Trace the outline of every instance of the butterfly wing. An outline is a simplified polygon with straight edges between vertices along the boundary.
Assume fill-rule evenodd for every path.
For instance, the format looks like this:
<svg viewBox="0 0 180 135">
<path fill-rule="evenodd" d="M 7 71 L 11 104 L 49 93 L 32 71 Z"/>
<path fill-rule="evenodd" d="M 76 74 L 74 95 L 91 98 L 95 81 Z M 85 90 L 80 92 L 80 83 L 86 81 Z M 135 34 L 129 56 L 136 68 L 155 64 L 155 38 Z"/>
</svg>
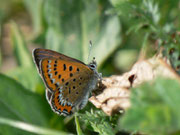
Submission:
<svg viewBox="0 0 180 135">
<path fill-rule="evenodd" d="M 75 110 L 82 109 L 86 104 L 88 100 L 90 90 L 91 91 L 95 87 L 97 80 L 98 79 L 94 79 L 94 74 L 90 69 L 90 71 L 85 69 L 81 67 L 77 67 L 80 69 L 81 73 L 79 74 L 75 72 L 72 77 L 68 78 L 55 92 L 52 98 L 51 106 L 55 112 L 57 112 L 60 114 L 67 115 L 72 114 Z"/>
<path fill-rule="evenodd" d="M 51 50 L 39 48 L 35 48 L 37 49 L 34 49 L 32 54 L 34 59 L 34 61 L 37 66 L 38 70 L 40 69 L 40 61 L 43 59 L 60 59 L 68 61 L 72 61 L 80 63 L 85 65 L 84 63 L 76 59 L 69 57 L 57 52 Z"/>
<path fill-rule="evenodd" d="M 59 114 L 68 115 L 72 113 L 77 105 L 80 109 L 84 106 L 85 102 L 81 102 L 86 98 L 86 102 L 87 102 L 87 98 L 89 94 L 89 90 L 93 89 L 89 87 L 91 83 L 91 81 L 94 75 L 94 72 L 86 65 L 82 62 L 59 53 L 50 50 L 44 49 L 35 49 L 33 52 L 34 60 L 38 69 L 39 72 L 47 88 L 46 92 L 46 96 L 49 103 L 54 111 Z M 96 82 L 92 84 L 96 85 L 95 84 Z"/>
<path fill-rule="evenodd" d="M 47 88 L 51 91 L 55 91 L 60 85 L 62 83 L 74 72 L 73 68 L 76 68 L 77 72 L 79 72 L 77 66 L 82 67 L 87 69 L 85 70 L 89 70 L 88 66 L 82 62 L 78 60 L 74 59 L 59 53 L 46 49 L 42 49 L 38 48 L 33 51 L 33 55 L 35 63 L 40 74 Z M 71 68 L 66 66 L 69 62 L 70 62 L 75 66 Z M 72 70 L 71 74 L 69 73 Z"/>
</svg>

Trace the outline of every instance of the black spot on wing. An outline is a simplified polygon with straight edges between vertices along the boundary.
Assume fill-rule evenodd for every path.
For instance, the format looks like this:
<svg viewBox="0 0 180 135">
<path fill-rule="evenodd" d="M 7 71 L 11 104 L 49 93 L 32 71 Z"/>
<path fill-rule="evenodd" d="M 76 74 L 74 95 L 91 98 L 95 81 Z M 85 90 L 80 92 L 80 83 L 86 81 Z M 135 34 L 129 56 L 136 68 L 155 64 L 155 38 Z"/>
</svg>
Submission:
<svg viewBox="0 0 180 135">
<path fill-rule="evenodd" d="M 56 76 L 58 72 L 56 70 L 55 74 Z"/>
<path fill-rule="evenodd" d="M 69 86 L 69 95 L 71 92 L 71 88 Z"/>
<path fill-rule="evenodd" d="M 72 75 L 74 74 L 70 73 L 70 77 L 74 76 Z"/>
<path fill-rule="evenodd" d="M 73 71 L 71 70 L 73 69 L 71 65 L 69 68 L 69 71 Z"/>
<path fill-rule="evenodd" d="M 63 64 L 63 69 L 65 72 L 66 68 L 66 64 Z"/>
<path fill-rule="evenodd" d="M 67 86 L 69 83 L 70 82 L 66 82 L 65 85 Z"/>
</svg>

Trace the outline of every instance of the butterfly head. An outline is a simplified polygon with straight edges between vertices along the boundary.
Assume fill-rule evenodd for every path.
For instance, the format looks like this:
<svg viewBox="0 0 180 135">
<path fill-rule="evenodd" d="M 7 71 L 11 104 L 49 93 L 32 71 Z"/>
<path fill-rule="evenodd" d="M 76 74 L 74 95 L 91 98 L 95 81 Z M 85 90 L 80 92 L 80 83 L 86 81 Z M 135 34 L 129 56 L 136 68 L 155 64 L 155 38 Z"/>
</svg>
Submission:
<svg viewBox="0 0 180 135">
<path fill-rule="evenodd" d="M 100 81 L 102 78 L 102 74 L 100 73 L 98 73 L 97 68 L 97 64 L 94 56 L 93 59 L 88 65 L 89 68 L 94 71 L 95 74 L 98 79 L 99 77 Z"/>
<path fill-rule="evenodd" d="M 97 64 L 94 56 L 93 59 L 88 65 L 91 70 L 96 70 L 97 68 Z"/>
</svg>

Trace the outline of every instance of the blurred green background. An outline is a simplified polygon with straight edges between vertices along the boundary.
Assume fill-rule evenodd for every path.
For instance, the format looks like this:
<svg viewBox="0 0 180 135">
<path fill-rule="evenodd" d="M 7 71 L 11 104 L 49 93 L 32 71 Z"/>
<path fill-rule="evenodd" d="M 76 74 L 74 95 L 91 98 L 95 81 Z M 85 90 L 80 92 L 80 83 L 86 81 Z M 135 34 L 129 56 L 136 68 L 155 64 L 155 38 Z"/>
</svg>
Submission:
<svg viewBox="0 0 180 135">
<path fill-rule="evenodd" d="M 32 59 L 31 52 L 35 47 L 40 47 L 54 50 L 88 63 L 89 45 L 89 40 L 93 43 L 90 60 L 95 57 L 98 64 L 98 70 L 102 73 L 104 77 L 112 75 L 119 75 L 130 70 L 132 66 L 140 57 L 149 58 L 162 51 L 163 56 L 169 59 L 172 66 L 177 73 L 180 74 L 180 2 L 179 0 L 0 0 L 0 99 L 0 134 L 7 135 L 45 134 L 49 135 L 72 134 L 83 134 L 87 135 L 98 134 L 108 135 L 123 134 L 136 134 L 137 131 L 150 134 L 180 134 L 180 116 L 179 112 L 180 100 L 179 90 L 180 90 L 179 82 L 163 78 L 158 78 L 152 82 L 148 82 L 134 89 L 131 96 L 132 108 L 124 115 L 117 114 L 110 117 L 105 115 L 102 111 L 97 109 L 90 103 L 74 117 L 65 117 L 56 115 L 51 111 L 50 107 L 45 99 L 45 88 L 38 74 Z M 153 96 L 146 97 L 151 90 Z"/>
</svg>

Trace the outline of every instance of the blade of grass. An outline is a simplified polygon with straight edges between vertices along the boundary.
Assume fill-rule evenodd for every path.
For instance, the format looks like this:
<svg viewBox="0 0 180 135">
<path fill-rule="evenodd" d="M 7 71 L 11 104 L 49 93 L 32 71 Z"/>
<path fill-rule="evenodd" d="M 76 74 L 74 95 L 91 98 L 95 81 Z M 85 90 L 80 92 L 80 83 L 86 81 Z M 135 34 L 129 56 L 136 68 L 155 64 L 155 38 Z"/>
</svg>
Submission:
<svg viewBox="0 0 180 135">
<path fill-rule="evenodd" d="M 70 133 L 66 133 L 61 131 L 58 131 L 46 128 L 41 127 L 34 125 L 19 121 L 5 118 L 1 117 L 0 118 L 0 124 L 4 124 L 10 126 L 23 130 L 33 133 L 39 134 L 42 135 L 71 135 Z"/>
<path fill-rule="evenodd" d="M 23 36 L 19 28 L 15 22 L 11 22 L 11 39 L 13 47 L 16 57 L 17 60 L 19 65 L 22 66 L 28 67 L 32 67 L 33 66 L 33 62 L 31 56 L 31 55 L 28 51 L 28 49 Z"/>
<path fill-rule="evenodd" d="M 0 70 L 1 68 L 2 58 L 1 47 L 0 50 Z M 0 25 L 0 43 L 2 38 L 1 37 L 1 22 Z"/>
<path fill-rule="evenodd" d="M 148 45 L 147 40 L 148 42 L 149 33 L 146 33 L 144 37 L 143 44 L 142 42 L 142 47 L 140 51 L 139 58 L 139 60 L 143 60 L 146 56 L 147 55 L 146 52 L 147 54 Z"/>
<path fill-rule="evenodd" d="M 28 1 L 30 0 L 24 0 L 24 3 L 26 7 L 30 14 L 32 20 L 33 26 L 34 35 L 36 35 L 42 32 L 43 28 L 43 21 L 42 14 L 43 0 L 34 0 Z"/>
<path fill-rule="evenodd" d="M 78 135 L 83 135 L 83 133 L 80 127 L 79 122 L 77 115 L 76 113 L 75 116 L 76 129 Z"/>
</svg>

